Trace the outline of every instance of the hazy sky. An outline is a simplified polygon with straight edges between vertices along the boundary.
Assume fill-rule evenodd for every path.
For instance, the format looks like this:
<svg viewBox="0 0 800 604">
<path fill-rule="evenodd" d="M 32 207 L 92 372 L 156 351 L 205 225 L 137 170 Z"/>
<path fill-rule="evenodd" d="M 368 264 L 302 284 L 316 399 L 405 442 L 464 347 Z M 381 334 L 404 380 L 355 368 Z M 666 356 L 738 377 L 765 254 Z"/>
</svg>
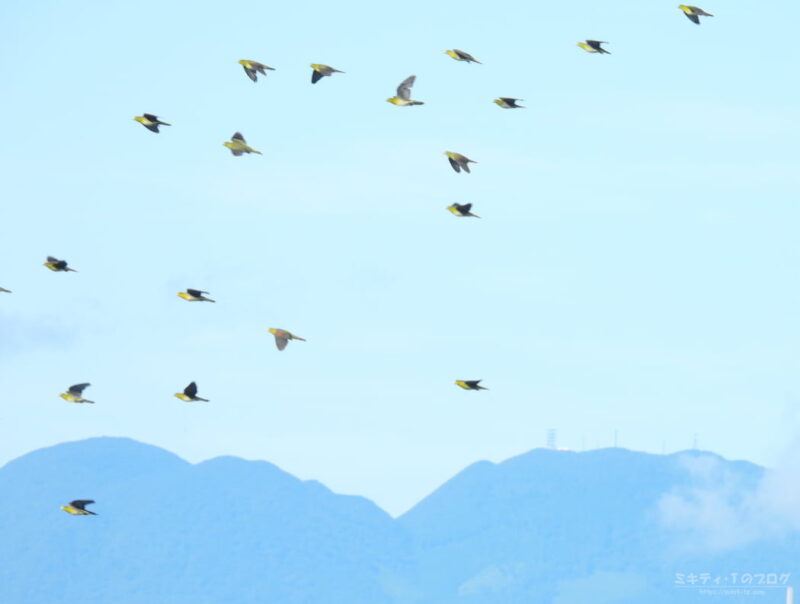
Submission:
<svg viewBox="0 0 800 604">
<path fill-rule="evenodd" d="M 15 292 L 0 296 L 0 463 L 45 445 L 99 435 L 127 436 L 167 448 L 192 461 L 227 454 L 272 461 L 296 476 L 319 479 L 337 492 L 364 494 L 392 513 L 401 512 L 464 466 L 479 459 L 499 460 L 543 444 L 547 428 L 557 428 L 559 445 L 577 449 L 611 445 L 617 429 L 621 446 L 655 452 L 689 449 L 696 432 L 702 449 L 772 465 L 800 427 L 800 280 L 797 41 L 798 2 L 717 0 L 701 6 L 716 16 L 694 26 L 671 1 L 485 3 L 404 3 L 64 2 L 0 2 L 0 60 L 3 115 L 0 285 Z M 410 73 L 418 75 L 413 96 L 426 105 L 401 109 L 384 102 Z M 238 129 L 263 156 L 234 157 L 221 145 Z M 88 381 L 94 405 L 70 405 L 57 396 L 71 384 Z M 277 68 L 253 85 L 236 61 L 255 59 Z M 268 327 L 285 328 L 307 339 L 278 353 Z M 452 172 L 443 151 L 458 151 L 477 161 L 470 175 Z M 171 396 L 194 379 L 210 404 L 185 404 Z M 209 290 L 217 304 L 189 304 L 174 295 L 187 287 Z M 131 118 L 151 112 L 174 125 L 152 135 Z M 311 62 L 326 63 L 346 72 L 310 85 Z M 589 55 L 574 45 L 587 38 L 607 40 L 611 55 Z M 41 266 L 48 254 L 67 259 L 79 273 L 52 273 Z M 482 220 L 454 218 L 444 207 L 471 201 Z M 524 98 L 527 109 L 502 110 L 490 102 L 498 95 Z M 456 63 L 442 52 L 455 47 L 473 54 L 483 65 Z M 465 392 L 453 385 L 454 379 L 482 379 L 490 391 Z"/>
</svg>

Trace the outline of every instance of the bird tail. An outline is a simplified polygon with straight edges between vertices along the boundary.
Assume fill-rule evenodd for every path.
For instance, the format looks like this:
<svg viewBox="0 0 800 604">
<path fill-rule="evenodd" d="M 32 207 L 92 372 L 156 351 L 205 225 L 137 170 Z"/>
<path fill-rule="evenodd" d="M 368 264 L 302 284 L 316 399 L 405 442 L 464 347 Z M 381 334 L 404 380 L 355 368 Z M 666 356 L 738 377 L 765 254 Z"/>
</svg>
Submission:
<svg viewBox="0 0 800 604">
<path fill-rule="evenodd" d="M 212 299 L 208 298 L 204 298 L 204 300 L 210 302 L 215 303 L 216 301 Z"/>
<path fill-rule="evenodd" d="M 86 399 L 82 399 L 84 400 L 80 401 L 84 403 L 95 404 L 95 402 L 91 400 Z"/>
<path fill-rule="evenodd" d="M 478 218 L 482 218 L 481 217 L 472 213 L 470 213 L 469 216 Z"/>
<path fill-rule="evenodd" d="M 194 397 L 194 400 L 198 401 L 209 402 L 210 402 L 209 399 L 207 399 L 199 397 Z"/>
<path fill-rule="evenodd" d="M 158 124 L 162 125 L 171 126 L 171 124 L 161 121 L 159 121 Z"/>
<path fill-rule="evenodd" d="M 64 270 L 74 272 L 78 272 L 77 270 L 69 267 L 68 267 Z"/>
<path fill-rule="evenodd" d="M 297 336 L 293 336 L 292 339 L 303 341 L 306 341 L 306 339 Z"/>
<path fill-rule="evenodd" d="M 411 101 L 410 105 L 423 105 L 424 103 L 425 102 L 417 101 Z"/>
</svg>

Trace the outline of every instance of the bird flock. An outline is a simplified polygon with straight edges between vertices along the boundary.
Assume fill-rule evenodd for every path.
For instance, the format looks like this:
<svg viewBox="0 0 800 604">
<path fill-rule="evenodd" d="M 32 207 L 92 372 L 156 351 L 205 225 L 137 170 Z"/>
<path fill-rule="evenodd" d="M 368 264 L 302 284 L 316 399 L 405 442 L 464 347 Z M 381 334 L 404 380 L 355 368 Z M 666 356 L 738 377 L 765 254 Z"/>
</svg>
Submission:
<svg viewBox="0 0 800 604">
<path fill-rule="evenodd" d="M 398 85 L 395 95 L 385 100 L 398 107 L 422 106 L 424 102 L 410 98 L 417 76 L 411 74 Z M 235 132 L 229 141 L 221 143 L 237 157 L 247 154 L 261 154 L 261 152 L 250 146 L 240 132 Z M 259 75 L 264 76 L 275 68 L 254 60 L 243 59 L 238 61 L 248 78 L 256 84 Z M 92 400 L 85 398 L 82 392 L 92 384 L 87 382 L 70 386 L 60 397 L 70 403 L 95 404 Z M 444 151 L 449 163 L 456 173 L 471 173 L 469 164 L 478 163 L 458 152 Z M 158 134 L 161 126 L 172 126 L 151 112 L 132 118 L 151 132 Z M 311 83 L 316 84 L 325 77 L 347 73 L 325 64 L 311 63 Z M 285 329 L 269 328 L 268 332 L 273 335 L 277 349 L 283 351 L 291 340 L 307 341 Z M 81 498 L 59 508 L 68 514 L 78 516 L 97 515 L 85 508 L 95 501 Z M 189 302 L 216 302 L 206 295 L 210 292 L 187 287 L 186 291 L 178 292 L 177 296 Z M 182 391 L 173 395 L 184 402 L 209 402 L 209 399 L 198 397 L 198 385 L 193 381 Z M 700 7 L 682 4 L 678 7 L 688 19 L 697 25 L 701 24 L 700 17 L 713 17 Z M 575 44 L 590 54 L 611 54 L 603 45 L 609 42 L 588 39 Z M 44 266 L 54 272 L 78 272 L 64 260 L 48 255 Z M 483 64 L 469 53 L 458 49 L 449 49 L 443 52 L 457 62 Z M 457 217 L 480 217 L 471 212 L 472 204 L 453 203 L 445 208 Z M 492 101 L 503 109 L 525 108 L 518 102 L 524 100 L 512 97 L 498 97 Z M 479 384 L 481 380 L 458 380 L 453 383 L 462 389 L 476 391 L 489 389 Z M 13 293 L 0 286 L 0 293 Z"/>
</svg>

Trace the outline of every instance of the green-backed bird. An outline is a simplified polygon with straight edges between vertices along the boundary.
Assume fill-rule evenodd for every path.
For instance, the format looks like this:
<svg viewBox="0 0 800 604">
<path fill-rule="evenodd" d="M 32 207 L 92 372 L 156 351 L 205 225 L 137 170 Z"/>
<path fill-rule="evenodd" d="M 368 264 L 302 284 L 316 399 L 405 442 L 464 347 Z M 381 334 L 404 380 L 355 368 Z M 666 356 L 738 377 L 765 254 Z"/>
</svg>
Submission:
<svg viewBox="0 0 800 604">
<path fill-rule="evenodd" d="M 524 108 L 524 106 L 518 105 L 516 101 L 522 101 L 523 99 L 514 98 L 508 97 L 499 97 L 493 100 L 494 103 L 501 107 L 506 109 L 513 108 Z"/>
<path fill-rule="evenodd" d="M 209 402 L 209 400 L 197 396 L 198 389 L 196 383 L 193 381 L 186 387 L 182 393 L 176 393 L 173 395 L 183 401 L 190 402 L 194 402 L 198 401 Z"/>
<path fill-rule="evenodd" d="M 305 339 L 295 335 L 288 331 L 276 328 L 269 328 L 268 331 L 274 335 L 276 346 L 279 351 L 284 350 L 290 340 L 306 341 Z"/>
<path fill-rule="evenodd" d="M 469 63 L 474 62 L 480 64 L 482 64 L 471 55 L 463 51 L 455 49 L 443 51 L 448 55 L 454 59 L 458 61 L 464 61 Z"/>
<path fill-rule="evenodd" d="M 257 82 L 257 72 L 265 76 L 267 75 L 265 70 L 273 70 L 275 69 L 259 62 L 250 60 L 243 60 L 245 59 L 237 61 L 243 68 L 248 77 L 254 82 Z"/>
<path fill-rule="evenodd" d="M 72 515 L 97 515 L 97 514 L 84 508 L 88 505 L 95 503 L 94 500 L 74 500 L 65 506 L 61 506 L 60 509 Z"/>
<path fill-rule="evenodd" d="M 601 45 L 609 42 L 593 40 L 587 40 L 584 42 L 578 42 L 577 45 L 586 51 L 590 53 L 611 54 L 610 52 L 604 49 Z"/>
<path fill-rule="evenodd" d="M 234 156 L 240 156 L 245 153 L 255 153 L 261 155 L 260 151 L 254 149 L 247 144 L 243 136 L 240 132 L 235 132 L 230 142 L 224 142 L 223 145 L 230 149 Z"/>
<path fill-rule="evenodd" d="M 317 83 L 321 78 L 326 76 L 330 76 L 334 73 L 346 73 L 339 70 L 323 64 L 313 64 L 313 63 L 309 65 L 313 70 L 311 80 L 312 84 Z"/>
<path fill-rule="evenodd" d="M 68 267 L 67 261 L 58 259 L 49 255 L 46 262 L 42 264 L 52 271 L 57 272 L 77 272 L 75 269 Z"/>
<path fill-rule="evenodd" d="M 468 163 L 478 163 L 459 153 L 445 151 L 444 153 L 448 158 L 450 164 L 455 172 L 459 173 L 463 169 L 466 173 L 470 173 Z"/>
<path fill-rule="evenodd" d="M 186 292 L 178 292 L 177 295 L 183 299 L 189 301 L 200 301 L 215 302 L 215 300 L 203 296 L 203 294 L 208 294 L 209 292 L 203 290 L 199 290 L 187 288 Z"/>
<path fill-rule="evenodd" d="M 76 403 L 87 403 L 94 404 L 94 401 L 86 399 L 82 396 L 82 393 L 85 388 L 91 385 L 90 383 L 80 383 L 82 384 L 71 385 L 66 393 L 62 393 L 58 396 L 69 402 Z"/>
<path fill-rule="evenodd" d="M 461 388 L 467 390 L 487 390 L 489 389 L 479 385 L 482 380 L 456 380 L 455 384 Z"/>
<path fill-rule="evenodd" d="M 405 106 L 422 105 L 425 103 L 410 99 L 411 89 L 415 81 L 416 75 L 411 75 L 402 82 L 398 87 L 396 92 L 396 96 L 387 99 L 388 102 L 398 106 Z"/>
<path fill-rule="evenodd" d="M 700 25 L 700 16 L 715 16 L 711 14 L 698 7 L 694 6 L 684 5 L 682 4 L 677 7 L 686 15 L 686 17 L 690 20 L 696 24 Z"/>
<path fill-rule="evenodd" d="M 132 119 L 141 124 L 149 130 L 156 133 L 159 133 L 159 126 L 162 125 L 166 126 L 170 126 L 171 124 L 161 121 L 157 116 L 152 114 L 145 113 L 141 116 L 137 116 Z"/>
<path fill-rule="evenodd" d="M 471 213 L 472 203 L 462 204 L 454 203 L 446 208 L 455 216 L 464 217 L 474 217 L 479 218 L 481 217 Z"/>
</svg>

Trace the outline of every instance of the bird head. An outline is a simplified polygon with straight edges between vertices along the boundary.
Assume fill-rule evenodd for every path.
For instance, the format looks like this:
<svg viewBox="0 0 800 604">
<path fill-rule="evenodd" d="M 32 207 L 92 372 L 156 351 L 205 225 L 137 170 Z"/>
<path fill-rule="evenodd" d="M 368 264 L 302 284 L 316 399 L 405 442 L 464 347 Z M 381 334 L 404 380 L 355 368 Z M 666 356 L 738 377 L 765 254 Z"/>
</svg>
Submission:
<svg viewBox="0 0 800 604">
<path fill-rule="evenodd" d="M 67 393 L 61 393 L 59 396 L 63 399 L 69 401 L 70 399 L 70 395 Z"/>
<path fill-rule="evenodd" d="M 277 330 L 274 328 L 270 328 L 269 327 L 268 332 L 274 335 L 276 335 Z"/>
<path fill-rule="evenodd" d="M 178 292 L 176 295 L 181 298 L 184 299 L 189 299 L 189 294 L 185 292 Z"/>
<path fill-rule="evenodd" d="M 140 123 L 141 123 L 145 120 L 144 119 L 142 116 L 137 116 L 131 119 Z"/>
</svg>

